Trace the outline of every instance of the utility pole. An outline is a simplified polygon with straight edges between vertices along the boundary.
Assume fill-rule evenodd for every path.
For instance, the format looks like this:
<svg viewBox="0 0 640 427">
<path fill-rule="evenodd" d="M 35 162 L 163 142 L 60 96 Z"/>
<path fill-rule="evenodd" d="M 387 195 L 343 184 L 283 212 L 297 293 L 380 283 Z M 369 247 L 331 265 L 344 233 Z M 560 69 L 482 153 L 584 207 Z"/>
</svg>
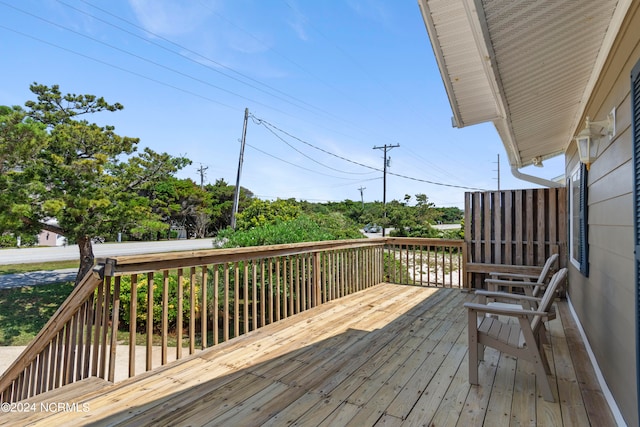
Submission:
<svg viewBox="0 0 640 427">
<path fill-rule="evenodd" d="M 245 111 L 243 127 L 239 160 L 235 190 L 234 195 L 234 201 L 232 211 L 231 222 L 231 226 L 235 231 L 236 225 L 236 217 L 238 210 L 239 199 L 240 193 L 240 181 L 243 162 L 244 152 L 249 111 L 246 107 Z"/>
<path fill-rule="evenodd" d="M 202 163 L 200 167 L 198 170 L 198 171 L 200 174 L 200 186 L 201 190 L 203 189 L 204 181 L 204 172 L 208 169 L 208 165 L 207 167 L 203 167 Z"/>
<path fill-rule="evenodd" d="M 389 145 L 385 144 L 384 146 L 374 146 L 373 149 L 383 149 L 384 153 L 384 158 L 383 181 L 383 217 L 386 223 L 386 179 L 388 163 L 387 155 L 387 151 L 393 148 L 401 147 L 399 144 Z M 385 236 L 385 223 L 382 226 L 382 236 Z"/>
<path fill-rule="evenodd" d="M 361 195 L 362 208 L 364 211 L 364 203 L 363 196 L 363 192 L 366 188 L 367 187 L 362 187 L 362 186 L 357 190 L 359 190 Z"/>
</svg>

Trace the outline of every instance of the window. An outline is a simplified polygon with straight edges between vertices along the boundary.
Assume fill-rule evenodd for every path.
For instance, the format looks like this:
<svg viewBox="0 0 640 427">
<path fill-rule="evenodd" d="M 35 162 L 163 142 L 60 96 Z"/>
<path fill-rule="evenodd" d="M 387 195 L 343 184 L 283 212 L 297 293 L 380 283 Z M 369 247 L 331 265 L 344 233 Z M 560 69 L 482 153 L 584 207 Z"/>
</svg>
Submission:
<svg viewBox="0 0 640 427">
<path fill-rule="evenodd" d="M 570 258 L 572 263 L 580 270 L 583 275 L 588 276 L 588 238 L 587 234 L 588 230 L 587 207 L 587 170 L 585 164 L 579 164 L 570 175 L 569 180 L 569 211 L 570 219 L 569 230 Z"/>
</svg>

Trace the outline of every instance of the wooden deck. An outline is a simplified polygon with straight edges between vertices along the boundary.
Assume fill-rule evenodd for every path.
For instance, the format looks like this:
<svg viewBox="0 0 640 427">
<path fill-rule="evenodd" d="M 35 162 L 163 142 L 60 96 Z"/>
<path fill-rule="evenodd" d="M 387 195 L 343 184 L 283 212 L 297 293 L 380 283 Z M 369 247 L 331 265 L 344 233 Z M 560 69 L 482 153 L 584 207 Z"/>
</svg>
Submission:
<svg viewBox="0 0 640 427">
<path fill-rule="evenodd" d="M 552 347 L 547 349 L 554 373 L 552 385 L 557 404 L 545 402 L 539 394 L 531 366 L 488 348 L 480 369 L 480 386 L 470 386 L 468 382 L 466 316 L 461 304 L 474 299 L 474 295 L 459 290 L 381 284 L 374 287 L 312 309 L 166 366 L 114 385 L 100 380 L 91 379 L 27 400 L 34 403 L 27 412 L 0 415 L 0 425 L 109 425 L 222 425 L 226 426 L 291 425 L 316 426 L 432 425 L 471 426 L 543 425 L 552 426 L 607 426 L 616 425 L 604 400 L 565 302 L 557 302 L 558 317 L 549 324 Z"/>
</svg>

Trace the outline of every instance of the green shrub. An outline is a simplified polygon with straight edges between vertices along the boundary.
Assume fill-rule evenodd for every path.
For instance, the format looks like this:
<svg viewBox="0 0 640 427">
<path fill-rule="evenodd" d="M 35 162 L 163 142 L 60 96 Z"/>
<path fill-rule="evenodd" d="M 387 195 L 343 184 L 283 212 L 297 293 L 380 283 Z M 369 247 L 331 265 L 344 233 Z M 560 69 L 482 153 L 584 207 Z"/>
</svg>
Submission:
<svg viewBox="0 0 640 427">
<path fill-rule="evenodd" d="M 17 246 L 17 237 L 12 234 L 7 233 L 0 235 L 0 247 L 8 248 Z M 37 242 L 37 237 L 32 235 L 21 235 L 21 247 L 34 246 Z"/>
<path fill-rule="evenodd" d="M 137 331 L 143 332 L 146 328 L 147 316 L 148 281 L 146 275 L 139 277 L 137 283 L 137 305 L 135 322 Z M 153 280 L 153 328 L 157 333 L 162 327 L 162 313 L 164 277 L 162 273 L 155 273 Z M 122 276 L 120 284 L 120 329 L 128 329 L 131 321 L 130 315 L 131 297 L 131 279 L 127 276 Z M 177 327 L 178 307 L 178 274 L 169 274 L 168 279 L 168 330 L 173 330 Z M 191 307 L 190 302 L 190 281 L 188 277 L 183 277 L 183 318 L 186 323 L 189 319 Z M 195 285 L 196 315 L 200 312 L 199 301 L 200 286 Z"/>
<path fill-rule="evenodd" d="M 333 240 L 333 235 L 329 232 L 321 228 L 318 224 L 314 222 L 307 216 L 303 215 L 292 220 L 286 221 L 278 221 L 272 224 L 267 224 L 249 229 L 235 231 L 228 229 L 220 233 L 219 237 L 227 240 L 224 247 L 243 247 L 282 244 L 312 241 Z"/>
<path fill-rule="evenodd" d="M 278 199 L 272 202 L 258 199 L 254 199 L 251 204 L 236 216 L 236 228 L 239 230 L 246 230 L 255 227 L 260 227 L 277 223 L 278 222 L 287 222 L 296 219 L 302 212 L 301 207 L 297 205 L 295 201 Z"/>
</svg>

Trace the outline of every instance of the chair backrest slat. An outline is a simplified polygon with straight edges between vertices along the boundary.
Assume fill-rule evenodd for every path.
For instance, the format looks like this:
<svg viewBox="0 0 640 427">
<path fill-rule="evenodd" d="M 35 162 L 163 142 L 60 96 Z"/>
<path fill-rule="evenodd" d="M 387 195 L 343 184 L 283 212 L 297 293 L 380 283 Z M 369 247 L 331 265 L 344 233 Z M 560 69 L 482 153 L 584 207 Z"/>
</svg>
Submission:
<svg viewBox="0 0 640 427">
<path fill-rule="evenodd" d="M 546 282 L 553 266 L 557 261 L 559 257 L 559 255 L 558 254 L 554 254 L 547 258 L 547 259 L 539 276 L 538 281 L 538 282 L 543 283 L 541 282 Z"/>
<path fill-rule="evenodd" d="M 567 272 L 567 268 L 563 268 L 556 272 L 553 276 L 550 281 L 544 293 L 538 306 L 538 311 L 548 312 L 555 298 L 556 291 L 560 283 L 565 279 Z M 533 330 L 535 334 L 536 333 L 541 324 L 542 320 L 541 316 L 538 315 L 533 317 L 531 325 Z"/>
</svg>

